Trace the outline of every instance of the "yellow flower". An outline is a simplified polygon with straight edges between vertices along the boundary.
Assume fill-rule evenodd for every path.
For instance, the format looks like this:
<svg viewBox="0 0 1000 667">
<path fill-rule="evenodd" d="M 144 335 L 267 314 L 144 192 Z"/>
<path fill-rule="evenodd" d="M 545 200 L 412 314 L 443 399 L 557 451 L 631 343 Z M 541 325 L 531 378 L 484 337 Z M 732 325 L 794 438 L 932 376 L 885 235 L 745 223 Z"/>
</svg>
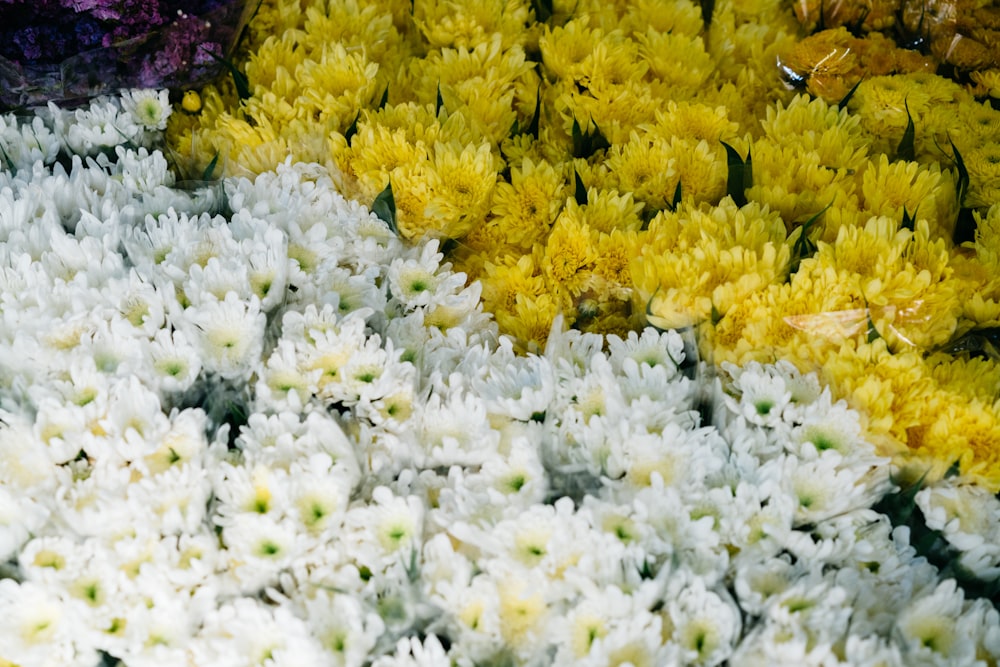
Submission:
<svg viewBox="0 0 1000 667">
<path fill-rule="evenodd" d="M 786 107 L 779 102 L 773 107 L 768 107 L 765 118 L 761 122 L 765 135 L 780 145 L 794 147 L 803 151 L 816 151 L 820 158 L 820 164 L 831 169 L 857 170 L 864 164 L 867 154 L 867 141 L 861 128 L 859 117 L 828 103 L 821 98 L 812 99 L 805 95 L 796 95 Z"/>
<path fill-rule="evenodd" d="M 979 207 L 993 205 L 997 200 L 991 197 L 1000 185 L 1000 142 L 993 142 L 975 146 L 969 151 L 961 151 L 970 179 L 969 195 L 965 203 L 968 206 Z"/>
<path fill-rule="evenodd" d="M 739 130 L 739 124 L 729 119 L 727 109 L 722 106 L 713 107 L 699 102 L 677 102 L 671 99 L 665 109 L 657 109 L 655 115 L 655 123 L 648 129 L 655 134 L 665 138 L 682 137 L 699 141 L 703 140 L 712 143 L 723 141 L 731 142 Z"/>
<path fill-rule="evenodd" d="M 958 116 L 957 121 L 962 129 L 958 131 L 958 136 L 971 138 L 970 144 L 979 144 L 1000 141 L 1000 111 L 994 110 L 988 102 L 980 103 L 970 99 L 958 105 L 956 109 L 947 109 L 953 116 L 956 110 Z"/>
<path fill-rule="evenodd" d="M 592 243 L 590 229 L 575 215 L 567 209 L 558 216 L 546 243 L 541 267 L 550 284 L 558 285 L 568 290 L 570 294 L 577 295 L 585 289 L 589 281 L 589 274 L 597 258 L 596 249 Z"/>
<path fill-rule="evenodd" d="M 667 140 L 647 134 L 641 135 L 637 132 L 633 132 L 629 141 L 623 145 L 613 145 L 609 151 L 606 161 L 611 172 L 617 177 L 620 191 L 631 193 L 637 199 L 658 210 L 666 208 L 672 199 L 677 180 L 676 175 L 674 153 L 670 144 Z"/>
<path fill-rule="evenodd" d="M 392 13 L 387 11 L 381 3 L 360 3 L 356 0 L 340 0 L 336 2 L 312 4 L 305 7 L 306 16 L 303 27 L 309 42 L 316 44 L 333 43 L 338 42 L 351 49 L 363 49 L 370 60 L 381 63 L 388 52 L 402 48 L 402 42 L 394 26 Z"/>
<path fill-rule="evenodd" d="M 597 43 L 605 36 L 600 29 L 589 27 L 589 17 L 585 14 L 574 18 L 563 25 L 554 28 L 546 27 L 539 40 L 543 64 L 551 77 L 574 80 L 583 76 L 583 63 L 588 59 Z M 621 34 L 616 37 L 621 40 Z"/>
<path fill-rule="evenodd" d="M 968 401 L 957 397 L 935 413 L 935 418 L 929 426 L 921 448 L 916 451 L 937 463 L 936 469 L 939 475 L 955 461 L 960 461 L 960 473 L 969 477 L 993 492 L 1000 490 L 1000 414 L 989 404 L 977 399 Z"/>
<path fill-rule="evenodd" d="M 669 32 L 662 32 L 650 28 L 636 37 L 640 45 L 639 52 L 649 68 L 650 75 L 656 78 L 666 99 L 681 99 L 691 96 L 700 91 L 716 70 L 712 57 L 707 53 L 701 36 Z"/>
<path fill-rule="evenodd" d="M 524 255 L 516 260 L 508 255 L 504 261 L 498 264 L 486 262 L 482 278 L 484 306 L 491 312 L 498 313 L 502 312 L 511 313 L 515 310 L 518 295 L 524 295 L 532 299 L 536 299 L 546 293 L 546 284 L 531 255 Z"/>
<path fill-rule="evenodd" d="M 371 123 L 366 121 L 359 124 L 349 148 L 334 156 L 337 165 L 347 178 L 352 179 L 352 194 L 365 202 L 371 202 L 385 187 L 394 171 L 401 166 L 421 163 L 429 159 L 427 148 L 422 141 L 411 142 L 404 129 L 392 129 L 384 125 Z"/>
<path fill-rule="evenodd" d="M 987 95 L 993 98 L 1000 98 L 1000 69 L 993 69 L 975 71 L 970 74 L 970 78 L 980 88 L 985 91 Z"/>
<path fill-rule="evenodd" d="M 413 21 L 432 48 L 439 48 L 456 46 L 470 48 L 495 35 L 501 36 L 505 48 L 524 39 L 523 30 L 528 21 L 528 4 L 514 0 L 432 0 L 413 5 Z"/>
<path fill-rule="evenodd" d="M 568 213 L 585 225 L 593 232 L 611 233 L 614 229 L 637 231 L 641 228 L 643 223 L 639 215 L 643 208 L 643 204 L 634 202 L 631 193 L 620 194 L 615 190 L 600 190 L 588 187 L 586 205 L 579 205 L 573 197 L 565 200 L 565 206 Z"/>
<path fill-rule="evenodd" d="M 636 255 L 641 244 L 641 232 L 615 229 L 609 232 L 602 232 L 598 235 L 597 246 L 597 258 L 592 272 L 604 280 L 604 288 L 601 290 L 606 298 L 614 298 L 620 300 L 628 300 L 631 294 L 631 274 L 630 265 L 632 260 Z"/>
<path fill-rule="evenodd" d="M 475 226 L 482 223 L 490 207 L 497 179 L 497 168 L 496 159 L 488 143 L 462 146 L 456 142 L 437 143 L 434 148 L 431 190 L 433 194 L 428 213 L 434 219 L 435 233 L 446 238 L 462 238 Z"/>
<path fill-rule="evenodd" d="M 518 347 L 524 352 L 539 353 L 543 350 L 557 315 L 562 311 L 557 300 L 549 292 L 535 297 L 524 294 L 517 294 L 514 308 L 510 311 L 500 311 L 496 313 L 497 321 L 501 331 L 508 333 L 518 341 Z"/>
<path fill-rule="evenodd" d="M 545 161 L 537 163 L 526 157 L 521 167 L 511 168 L 511 183 L 502 182 L 498 184 L 490 213 L 496 217 L 495 223 L 503 229 L 507 242 L 526 250 L 546 236 L 564 201 L 566 185 L 561 172 Z"/>
<path fill-rule="evenodd" d="M 894 154 L 902 138 L 908 123 L 907 111 L 916 127 L 920 127 L 921 119 L 929 110 L 930 97 L 924 92 L 919 84 L 902 75 L 869 77 L 862 81 L 849 105 L 860 116 L 862 125 L 872 139 L 874 152 Z M 920 132 L 916 132 L 916 150 L 921 150 L 922 141 Z"/>
<path fill-rule="evenodd" d="M 318 60 L 309 57 L 297 67 L 294 75 L 303 92 L 296 101 L 296 105 L 304 110 L 307 116 L 336 129 L 345 129 L 355 117 L 359 109 L 372 103 L 377 95 L 383 92 L 376 87 L 377 63 L 369 62 L 363 52 L 349 52 L 341 43 L 332 43 L 321 50 Z"/>
<path fill-rule="evenodd" d="M 865 209 L 873 216 L 887 216 L 902 222 L 904 208 L 911 217 L 924 218 L 930 222 L 935 235 L 950 238 L 958 211 L 954 184 L 951 178 L 943 176 L 937 164 L 923 166 L 915 162 L 895 161 L 890 163 L 887 156 L 883 154 L 875 161 L 870 162 L 863 175 L 862 188 Z"/>
<path fill-rule="evenodd" d="M 723 146 L 717 142 L 710 143 L 704 140 L 696 141 L 678 137 L 671 139 L 669 148 L 673 158 L 673 166 L 676 173 L 675 182 L 680 182 L 683 200 L 690 200 L 696 203 L 717 201 L 725 194 L 728 174 L 727 157 Z"/>
<path fill-rule="evenodd" d="M 650 28 L 661 33 L 672 33 L 686 35 L 699 35 L 703 29 L 702 11 L 699 5 L 689 0 L 679 0 L 675 2 L 664 3 L 657 0 L 638 0 L 629 3 L 621 24 L 628 33 L 644 33 Z"/>
<path fill-rule="evenodd" d="M 288 101 L 293 101 L 301 92 L 298 80 L 292 74 L 305 59 L 305 51 L 298 42 L 294 33 L 290 31 L 277 35 L 269 36 L 255 51 L 251 52 L 245 66 L 247 78 L 254 84 L 282 96 Z"/>
</svg>

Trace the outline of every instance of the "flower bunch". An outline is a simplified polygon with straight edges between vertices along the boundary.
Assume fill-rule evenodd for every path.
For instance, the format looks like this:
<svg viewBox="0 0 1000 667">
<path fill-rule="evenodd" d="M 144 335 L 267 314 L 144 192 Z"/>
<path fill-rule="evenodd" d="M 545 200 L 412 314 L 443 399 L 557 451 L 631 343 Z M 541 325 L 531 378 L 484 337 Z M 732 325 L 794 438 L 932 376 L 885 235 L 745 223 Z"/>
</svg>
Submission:
<svg viewBox="0 0 1000 667">
<path fill-rule="evenodd" d="M 262 663 L 297 665 L 517 665 L 861 663 L 971 663 L 999 659 L 1000 614 L 976 593 L 1000 576 L 1000 553 L 989 545 L 1000 526 L 997 502 L 959 477 L 925 485 L 913 502 L 953 549 L 967 589 L 922 556 L 908 526 L 880 511 L 895 489 L 893 464 L 865 436 L 863 416 L 788 362 L 706 365 L 689 335 L 649 328 L 622 336 L 585 333 L 556 324 L 539 354 L 521 355 L 482 310 L 479 288 L 446 262 L 437 239 L 409 247 L 366 208 L 343 198 L 322 165 L 290 162 L 251 178 L 227 177 L 223 204 L 178 191 L 169 209 L 137 209 L 146 194 L 166 187 L 163 155 L 122 143 L 95 157 L 62 163 L 41 155 L 27 168 L 2 172 L 0 369 L 0 615 L 0 659 L 17 664 L 204 665 Z M 63 126 L 48 120 L 53 141 L 63 141 Z M 86 113 L 126 103 L 99 99 Z"/>
<path fill-rule="evenodd" d="M 866 426 L 885 452 L 929 457 L 938 477 L 955 463 L 994 490 L 1000 483 L 994 454 L 996 403 L 970 374 L 998 363 L 987 347 L 968 342 L 989 335 L 998 322 L 991 214 L 1000 180 L 996 165 L 1000 113 L 976 97 L 989 77 L 967 87 L 927 71 L 930 60 L 873 32 L 861 40 L 840 27 L 798 42 L 795 12 L 779 3 L 715 3 L 712 13 L 691 2 L 602 4 L 440 3 L 357 2 L 326 6 L 278 0 L 265 3 L 251 31 L 245 92 L 226 82 L 205 89 L 201 114 L 174 114 L 169 134 L 173 150 L 200 169 L 217 162 L 229 173 L 252 175 L 292 158 L 323 163 L 343 193 L 386 211 L 408 241 L 437 238 L 456 268 L 481 284 L 484 304 L 520 350 L 543 350 L 556 317 L 575 329 L 625 336 L 648 323 L 695 327 L 704 358 L 732 362 L 790 360 L 802 371 L 822 371 L 838 396 L 866 414 Z M 786 88 L 789 72 L 824 88 L 815 101 Z M 918 408 L 932 398 L 951 417 L 942 424 Z M 884 10 L 869 15 L 875 30 Z"/>
<path fill-rule="evenodd" d="M 224 58 L 233 46 L 244 21 L 245 0 L 5 0 L 0 10 L 3 20 L 0 29 L 0 108 L 37 105 L 53 100 L 71 100 L 112 92 L 120 87 L 176 87 L 209 81 L 218 70 L 217 58 Z"/>
</svg>

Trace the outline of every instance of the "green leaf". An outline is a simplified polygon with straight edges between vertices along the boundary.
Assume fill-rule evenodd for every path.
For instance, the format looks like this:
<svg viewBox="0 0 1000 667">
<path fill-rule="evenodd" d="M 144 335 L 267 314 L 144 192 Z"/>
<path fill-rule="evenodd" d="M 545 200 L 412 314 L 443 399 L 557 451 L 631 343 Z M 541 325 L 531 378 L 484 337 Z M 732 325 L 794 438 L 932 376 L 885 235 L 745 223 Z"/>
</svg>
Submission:
<svg viewBox="0 0 1000 667">
<path fill-rule="evenodd" d="M 389 93 L 389 89 L 388 85 L 387 85 L 380 99 L 377 109 L 380 110 L 384 109 L 388 102 Z"/>
<path fill-rule="evenodd" d="M 948 138 L 954 155 L 954 161 L 958 175 L 958 179 L 956 185 L 958 204 L 962 206 L 970 184 L 970 178 L 969 173 L 962 157 L 959 151 L 953 142 Z"/>
<path fill-rule="evenodd" d="M 915 161 L 915 126 L 906 101 L 904 99 L 904 107 L 906 110 L 908 122 L 901 141 L 898 147 L 897 152 L 898 158 L 908 161 Z"/>
<path fill-rule="evenodd" d="M 960 475 L 961 469 L 960 460 L 956 459 L 951 465 L 946 472 L 944 476 L 945 479 L 956 477 Z"/>
<path fill-rule="evenodd" d="M 734 148 L 725 142 L 720 142 L 725 147 L 727 154 L 728 171 L 727 192 L 738 206 L 744 206 L 747 202 L 745 191 L 752 186 L 752 167 L 749 149 L 746 162 Z"/>
<path fill-rule="evenodd" d="M 536 104 L 533 116 L 526 132 L 537 140 L 539 136 L 541 106 L 541 98 L 540 85 L 536 94 Z"/>
<path fill-rule="evenodd" d="M 977 224 L 973 213 L 973 209 L 969 207 L 961 207 L 958 214 L 953 235 L 953 240 L 956 245 L 960 245 L 969 242 L 974 242 L 977 228 Z"/>
<path fill-rule="evenodd" d="M 963 158 L 954 143 L 949 139 L 954 156 L 953 160 L 958 175 L 956 185 L 956 196 L 960 207 L 953 234 L 953 240 L 956 245 L 974 241 L 977 227 L 972 208 L 964 206 L 964 202 L 970 186 L 970 176 Z"/>
<path fill-rule="evenodd" d="M 796 273 L 802 260 L 812 256 L 818 249 L 816 243 L 808 236 L 812 227 L 832 205 L 834 200 L 831 200 L 829 204 L 809 218 L 800 228 L 800 235 L 796 240 L 793 246 L 792 255 L 790 263 L 790 274 Z"/>
<path fill-rule="evenodd" d="M 444 106 L 444 104 L 441 92 L 440 81 L 437 86 L 436 98 L 435 109 L 435 116 L 439 115 L 441 110 Z"/>
<path fill-rule="evenodd" d="M 398 229 L 396 219 L 396 209 L 390 180 L 386 187 L 375 199 L 372 205 L 371 210 L 377 217 L 385 222 L 394 233 L 398 234 Z"/>
<path fill-rule="evenodd" d="M 206 181 L 212 180 L 212 176 L 216 168 L 219 157 L 219 153 L 217 150 L 212 159 L 203 172 L 201 180 Z"/>
<path fill-rule="evenodd" d="M 715 0 L 700 0 L 701 13 L 704 25 L 707 28 L 711 23 L 714 12 L 715 4 Z"/>
<path fill-rule="evenodd" d="M 583 206 L 588 205 L 588 195 L 587 190 L 578 172 L 574 170 L 575 182 L 575 200 L 578 205 Z"/>
<path fill-rule="evenodd" d="M 576 118 L 574 120 L 571 132 L 573 145 L 572 152 L 572 156 L 576 158 L 588 158 L 595 154 L 597 151 L 609 148 L 610 144 L 595 122 L 593 132 L 584 132 Z"/>
<path fill-rule="evenodd" d="M 682 186 L 681 181 L 679 178 L 672 198 L 671 203 L 669 207 L 671 211 L 676 211 L 682 200 Z"/>
<path fill-rule="evenodd" d="M 867 322 L 868 326 L 867 337 L 867 342 L 870 344 L 874 342 L 882 337 L 877 330 L 871 317 L 870 309 L 867 313 Z"/>
<path fill-rule="evenodd" d="M 353 137 L 357 133 L 359 118 L 360 120 L 360 110 L 356 115 L 352 122 L 345 132 L 344 136 L 349 146 Z"/>
<path fill-rule="evenodd" d="M 863 77 L 857 81 L 857 82 L 843 98 L 836 104 L 839 109 L 845 109 L 847 105 L 854 95 L 860 85 L 864 79 Z"/>
<path fill-rule="evenodd" d="M 217 55 L 210 50 L 202 46 L 203 51 L 226 68 L 232 76 L 237 93 L 241 101 L 248 99 L 252 96 L 247 76 L 242 71 L 241 73 L 232 62 Z"/>
<path fill-rule="evenodd" d="M 915 218 L 916 208 L 913 215 L 911 216 L 904 205 L 903 211 L 903 215 L 901 224 L 901 228 L 913 231 L 914 229 Z"/>
</svg>

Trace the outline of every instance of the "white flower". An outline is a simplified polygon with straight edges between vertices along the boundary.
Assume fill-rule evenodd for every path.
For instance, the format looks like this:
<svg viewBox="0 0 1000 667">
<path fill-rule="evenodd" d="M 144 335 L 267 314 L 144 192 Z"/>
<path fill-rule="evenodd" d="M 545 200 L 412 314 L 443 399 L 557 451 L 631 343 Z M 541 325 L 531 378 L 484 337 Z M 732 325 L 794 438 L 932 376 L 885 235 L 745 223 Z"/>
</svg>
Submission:
<svg viewBox="0 0 1000 667">
<path fill-rule="evenodd" d="M 79 643 L 86 652 L 86 639 L 93 639 L 89 634 L 79 631 L 79 620 L 73 612 L 72 607 L 61 599 L 56 592 L 44 586 L 29 582 L 18 583 L 12 579 L 0 579 L 0 618 L 6 619 L 0 626 L 0 656 L 14 664 L 47 666 L 76 664 L 74 643 Z"/>
<path fill-rule="evenodd" d="M 228 573 L 237 583 L 241 591 L 252 594 L 273 583 L 280 571 L 289 566 L 294 559 L 301 555 L 305 545 L 293 522 L 289 519 L 277 520 L 266 514 L 252 513 L 241 513 L 232 517 L 223 528 L 222 539 L 225 545 Z"/>
<path fill-rule="evenodd" d="M 204 369 L 227 379 L 235 379 L 248 376 L 254 364 L 259 361 L 263 346 L 265 316 L 260 309 L 260 302 L 255 296 L 246 301 L 239 299 L 234 293 L 228 293 L 223 301 L 209 301 L 198 307 L 189 308 L 184 311 L 184 320 L 180 324 L 200 350 Z"/>
<path fill-rule="evenodd" d="M 963 615 L 964 594 L 953 579 L 947 579 L 939 584 L 935 590 L 912 601 L 899 615 L 895 623 L 894 636 L 901 645 L 908 664 L 918 665 L 957 664 L 971 664 L 975 658 L 976 645 L 973 634 L 974 628 Z"/>
<path fill-rule="evenodd" d="M 958 550 L 967 552 L 986 544 L 996 547 L 1000 536 L 1000 501 L 989 490 L 974 484 L 963 484 L 951 478 L 921 489 L 916 495 L 915 500 L 923 515 L 929 529 L 941 531 L 948 542 Z"/>
<path fill-rule="evenodd" d="M 765 367 L 754 361 L 741 368 L 728 363 L 722 365 L 723 370 L 730 375 L 732 388 L 736 396 L 725 395 L 725 401 L 734 413 L 741 415 L 750 423 L 771 427 L 776 427 L 782 424 L 785 410 L 791 402 L 792 395 L 784 378 L 772 368 Z"/>
<path fill-rule="evenodd" d="M 246 665 L 272 665 L 276 667 L 318 667 L 327 663 L 328 656 L 310 632 L 306 622 L 296 617 L 286 606 L 273 607 L 253 598 L 241 597 L 224 604 L 206 618 L 191 651 L 194 664 L 222 667 L 242 667 Z"/>
<path fill-rule="evenodd" d="M 335 666 L 342 667 L 361 667 L 367 660 L 385 629 L 382 619 L 375 613 L 366 609 L 355 596 L 317 589 L 310 598 L 300 602 L 312 636 L 317 639 Z"/>
<path fill-rule="evenodd" d="M 673 625 L 672 639 L 680 648 L 685 663 L 703 665 L 717 665 L 729 657 L 741 632 L 740 610 L 725 590 L 714 591 L 706 589 L 701 579 L 694 577 L 681 591 L 668 599 L 667 610 Z"/>
<path fill-rule="evenodd" d="M 391 656 L 381 656 L 372 663 L 372 667 L 451 667 L 452 663 L 436 635 L 430 634 L 422 642 L 418 637 L 403 638 L 398 641 L 395 653 Z"/>
<path fill-rule="evenodd" d="M 201 359 L 197 350 L 182 330 L 161 329 L 156 332 L 146 348 L 146 364 L 137 371 L 148 385 L 165 393 L 178 393 L 189 389 L 199 377 L 201 369 Z"/>
<path fill-rule="evenodd" d="M 124 111 L 129 113 L 134 123 L 145 131 L 158 130 L 165 130 L 167 121 L 172 111 L 172 107 L 169 101 L 169 91 L 165 89 L 160 90 L 144 89 L 134 89 L 121 91 L 121 104 Z"/>
</svg>

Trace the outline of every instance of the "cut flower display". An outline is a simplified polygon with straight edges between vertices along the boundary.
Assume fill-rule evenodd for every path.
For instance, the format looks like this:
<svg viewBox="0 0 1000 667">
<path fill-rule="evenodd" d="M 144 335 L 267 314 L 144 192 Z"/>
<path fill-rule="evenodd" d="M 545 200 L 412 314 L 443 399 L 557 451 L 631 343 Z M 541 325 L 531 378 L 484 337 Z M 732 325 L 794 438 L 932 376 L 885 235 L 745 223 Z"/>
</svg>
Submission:
<svg viewBox="0 0 1000 667">
<path fill-rule="evenodd" d="M 69 113 L 51 105 L 31 128 L 46 128 L 54 148 L 32 153 L 12 116 L 4 139 L 21 161 L 0 172 L 3 307 L 0 390 L 0 615 L 0 659 L 17 665 L 185 665 L 256 664 L 431 665 L 798 664 L 991 664 L 1000 658 L 1000 616 L 982 591 L 1000 576 L 1000 554 L 988 545 L 1000 527 L 995 498 L 962 477 L 927 484 L 908 501 L 927 519 L 911 527 L 890 504 L 907 501 L 892 463 L 867 436 L 864 417 L 790 362 L 710 365 L 700 360 L 691 334 L 653 329 L 604 336 L 568 328 L 558 318 L 539 353 L 523 355 L 482 309 L 481 290 L 447 262 L 436 238 L 410 247 L 366 207 L 345 200 L 322 165 L 289 161 L 254 178 L 228 177 L 218 187 L 176 188 L 161 153 L 128 142 L 76 151 L 66 137 L 108 117 L 148 140 L 136 100 L 157 100 L 155 93 L 132 91 Z M 951 562 L 920 550 L 919 531 L 936 530 Z"/>
<path fill-rule="evenodd" d="M 939 480 L 953 466 L 993 492 L 1000 488 L 1000 441 L 996 388 L 980 377 L 996 378 L 998 359 L 993 341 L 1000 319 L 995 224 L 998 215 L 1000 118 L 988 91 L 993 61 L 963 61 L 975 44 L 990 44 L 987 26 L 943 57 L 940 42 L 988 10 L 955 3 L 955 18 L 938 8 L 928 19 L 930 54 L 889 37 L 897 9 L 911 28 L 913 3 L 885 3 L 867 13 L 852 3 L 838 3 L 823 30 L 811 34 L 818 10 L 811 4 L 668 3 L 429 2 L 416 5 L 381 1 L 317 4 L 272 0 L 251 25 L 245 61 L 247 89 L 240 92 L 228 81 L 204 89 L 200 114 L 175 114 L 167 131 L 170 147 L 189 174 L 219 164 L 225 173 L 250 177 L 292 159 L 323 164 L 341 193 L 373 207 L 411 243 L 437 238 L 446 260 L 482 287 L 483 305 L 520 351 L 542 351 L 556 318 L 581 331 L 624 336 L 647 325 L 692 328 L 702 357 L 716 364 L 788 360 L 801 372 L 814 372 L 863 417 L 865 434 L 902 465 Z M 958 68 L 965 85 L 932 72 L 937 65 Z"/>
<path fill-rule="evenodd" d="M 1000 665 L 1000 393 L 1000 129 L 991 9 L 960 3 L 934 5 L 925 34 L 911 35 L 914 2 L 839 3 L 818 23 L 815 4 L 486 0 L 262 0 L 222 79 L 202 88 L 195 74 L 165 83 L 192 89 L 133 88 L 81 102 L 98 87 L 62 92 L 75 99 L 0 117 L 0 619 L 0 665 L 528 665 Z M 168 32 L 166 2 L 71 2 L 83 40 L 106 18 L 124 32 L 148 18 Z M 189 47 L 148 48 L 120 33 L 108 48 L 158 53 L 153 62 L 126 58 L 133 73 L 191 63 Z M 21 76 L 40 37 L 15 22 L 4 55 Z M 220 64 L 221 45 L 196 48 L 198 63 Z M 44 2 L 50 33 L 70 14 Z M 0 11 L 24 19 L 24 2 L 0 0 Z M 15 106 L 35 101 L 17 85 Z M 195 21 L 194 1 L 179 16 Z"/>
</svg>

